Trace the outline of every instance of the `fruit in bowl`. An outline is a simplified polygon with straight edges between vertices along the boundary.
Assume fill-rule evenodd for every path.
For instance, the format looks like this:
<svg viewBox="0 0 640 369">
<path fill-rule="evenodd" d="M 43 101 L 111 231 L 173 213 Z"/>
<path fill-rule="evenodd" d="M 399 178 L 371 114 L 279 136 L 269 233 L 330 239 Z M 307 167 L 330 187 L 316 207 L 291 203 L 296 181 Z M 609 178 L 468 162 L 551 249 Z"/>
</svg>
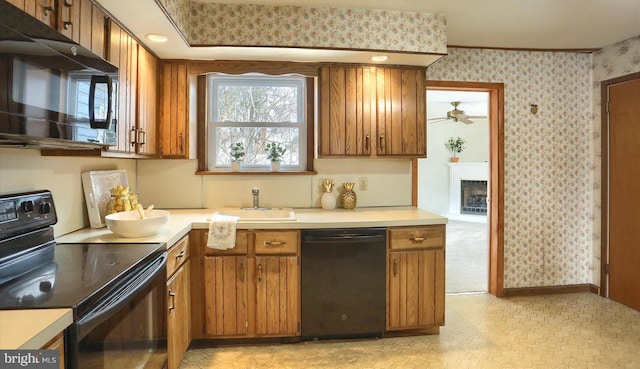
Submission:
<svg viewBox="0 0 640 369">
<path fill-rule="evenodd" d="M 105 222 L 109 230 L 119 236 L 127 238 L 147 237 L 158 233 L 168 221 L 170 212 L 162 210 L 151 210 L 143 219 L 137 210 L 109 214 L 105 218 Z"/>
</svg>

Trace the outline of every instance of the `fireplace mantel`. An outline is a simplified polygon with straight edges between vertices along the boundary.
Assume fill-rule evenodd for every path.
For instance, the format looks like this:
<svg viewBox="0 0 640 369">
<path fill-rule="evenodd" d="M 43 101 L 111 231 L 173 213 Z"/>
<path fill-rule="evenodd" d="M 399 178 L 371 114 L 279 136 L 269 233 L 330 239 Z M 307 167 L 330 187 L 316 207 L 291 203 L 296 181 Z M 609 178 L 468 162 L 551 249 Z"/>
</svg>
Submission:
<svg viewBox="0 0 640 369">
<path fill-rule="evenodd" d="M 449 191 L 450 197 L 448 218 L 455 220 L 478 222 L 487 222 L 487 216 L 481 215 L 473 215 L 461 214 L 461 180 L 481 180 L 488 181 L 488 162 L 459 162 L 457 163 L 448 163 L 450 174 L 450 187 Z"/>
</svg>

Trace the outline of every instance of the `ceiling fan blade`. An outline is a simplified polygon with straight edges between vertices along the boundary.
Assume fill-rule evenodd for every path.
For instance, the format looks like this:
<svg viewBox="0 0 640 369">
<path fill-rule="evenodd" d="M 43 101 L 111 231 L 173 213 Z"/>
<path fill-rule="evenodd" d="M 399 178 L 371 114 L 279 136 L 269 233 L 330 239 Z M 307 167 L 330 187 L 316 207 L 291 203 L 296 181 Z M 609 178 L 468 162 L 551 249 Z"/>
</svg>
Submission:
<svg viewBox="0 0 640 369">
<path fill-rule="evenodd" d="M 438 118 L 433 118 L 427 119 L 427 121 L 440 120 L 445 120 L 449 118 L 446 117 L 436 117 Z"/>
<path fill-rule="evenodd" d="M 468 117 L 460 118 L 462 117 L 458 118 L 458 122 L 459 121 L 466 124 L 471 124 L 475 123 L 475 122 L 468 119 Z"/>
<path fill-rule="evenodd" d="M 433 118 L 435 119 L 431 119 L 427 120 L 430 122 L 428 122 L 429 124 L 438 123 L 440 122 L 450 120 L 447 118 Z"/>
<path fill-rule="evenodd" d="M 467 118 L 478 119 L 486 119 L 489 117 L 487 116 L 467 116 Z"/>
</svg>

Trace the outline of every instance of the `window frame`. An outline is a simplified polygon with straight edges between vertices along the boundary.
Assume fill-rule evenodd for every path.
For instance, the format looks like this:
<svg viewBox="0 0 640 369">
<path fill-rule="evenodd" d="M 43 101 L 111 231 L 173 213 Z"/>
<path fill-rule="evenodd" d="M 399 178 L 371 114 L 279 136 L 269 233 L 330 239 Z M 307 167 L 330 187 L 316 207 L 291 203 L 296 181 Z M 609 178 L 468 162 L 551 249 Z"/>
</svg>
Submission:
<svg viewBox="0 0 640 369">
<path fill-rule="evenodd" d="M 207 139 L 208 171 L 230 171 L 231 164 L 217 165 L 216 155 L 219 150 L 213 146 L 217 141 L 217 128 L 289 128 L 298 130 L 298 142 L 299 150 L 297 151 L 298 165 L 287 165 L 281 164 L 281 171 L 303 171 L 306 166 L 306 114 L 305 97 L 306 91 L 305 86 L 306 82 L 304 77 L 291 75 L 272 76 L 254 73 L 230 76 L 225 74 L 212 73 L 207 76 L 207 87 L 211 96 L 206 102 L 208 106 L 207 123 Z M 296 121 L 290 122 L 249 122 L 221 121 L 217 115 L 217 94 L 219 85 L 252 86 L 267 86 L 290 87 L 296 89 Z M 243 171 L 265 171 L 270 170 L 270 164 L 247 165 L 243 166 Z"/>
<path fill-rule="evenodd" d="M 271 68 L 267 68 L 263 74 L 259 68 L 254 69 L 235 66 L 229 70 L 225 63 L 211 63 L 211 67 L 219 64 L 223 68 L 212 68 L 205 66 L 194 76 L 195 88 L 197 96 L 197 103 L 195 107 L 197 119 L 198 132 L 197 139 L 197 150 L 198 168 L 195 174 L 202 175 L 243 175 L 250 174 L 302 175 L 315 174 L 313 163 L 315 156 L 315 130 L 317 95 L 317 70 L 305 68 L 299 72 L 290 73 L 284 67 L 277 75 L 303 77 L 305 81 L 303 88 L 304 120 L 303 124 L 305 132 L 299 139 L 300 145 L 304 144 L 306 148 L 301 150 L 300 169 L 291 169 L 272 172 L 270 167 L 254 168 L 254 170 L 245 170 L 245 168 L 238 172 L 232 172 L 230 167 L 214 170 L 209 170 L 209 127 L 208 123 L 209 97 L 208 81 L 207 76 L 212 73 L 226 73 L 230 76 L 253 73 L 257 73 L 261 76 L 276 75 Z M 298 68 L 291 68 L 290 71 L 296 70 Z M 306 158 L 302 159 L 303 152 Z M 265 63 L 266 66 L 272 63 Z"/>
</svg>

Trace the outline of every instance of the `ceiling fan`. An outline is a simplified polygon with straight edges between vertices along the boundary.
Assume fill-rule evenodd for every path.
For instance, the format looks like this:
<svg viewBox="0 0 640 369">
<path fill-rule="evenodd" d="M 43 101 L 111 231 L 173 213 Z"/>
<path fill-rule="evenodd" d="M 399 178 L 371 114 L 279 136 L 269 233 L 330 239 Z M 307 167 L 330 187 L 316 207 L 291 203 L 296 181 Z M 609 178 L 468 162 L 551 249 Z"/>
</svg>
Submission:
<svg viewBox="0 0 640 369">
<path fill-rule="evenodd" d="M 487 118 L 487 116 L 469 116 L 464 113 L 464 111 L 458 109 L 458 106 L 462 103 L 459 101 L 454 101 L 450 104 L 455 108 L 452 110 L 447 112 L 447 117 L 441 117 L 428 119 L 429 123 L 435 123 L 451 119 L 455 122 L 459 121 L 466 124 L 471 124 L 476 123 L 469 119 L 474 118 L 474 119 L 481 118 Z"/>
</svg>

